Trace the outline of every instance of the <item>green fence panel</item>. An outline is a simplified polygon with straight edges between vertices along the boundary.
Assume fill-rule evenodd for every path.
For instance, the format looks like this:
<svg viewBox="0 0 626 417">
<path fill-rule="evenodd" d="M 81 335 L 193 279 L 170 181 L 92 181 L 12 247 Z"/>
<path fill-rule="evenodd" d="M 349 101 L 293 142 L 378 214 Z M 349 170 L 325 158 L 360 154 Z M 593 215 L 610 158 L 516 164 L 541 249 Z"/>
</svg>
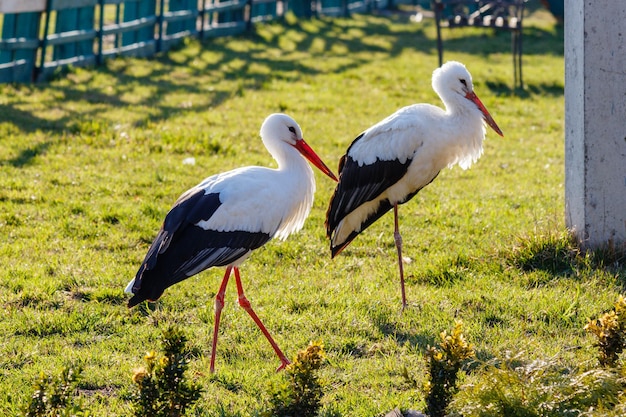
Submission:
<svg viewBox="0 0 626 417">
<path fill-rule="evenodd" d="M 60 10 L 56 13 L 55 33 L 60 34 L 67 34 L 67 41 L 54 46 L 53 51 L 53 60 L 63 60 L 81 56 L 90 56 L 94 55 L 94 41 L 96 37 L 94 27 L 95 6 L 90 7 L 72 8 Z M 70 36 L 74 35 L 78 38 L 80 34 L 84 34 L 87 39 L 81 40 L 71 40 Z"/>
<path fill-rule="evenodd" d="M 13 82 L 28 82 L 33 79 L 36 63 L 37 49 L 39 45 L 39 39 L 38 37 L 40 28 L 41 12 L 26 12 L 28 13 L 10 14 L 3 15 L 2 36 L 0 40 L 0 82 L 4 83 Z"/>
<path fill-rule="evenodd" d="M 46 16 L 41 51 L 40 64 L 36 71 L 38 79 L 44 79 L 58 68 L 69 65 L 77 65 L 81 66 L 92 65 L 96 63 L 95 44 L 97 33 L 94 26 L 94 14 L 97 0 L 48 0 L 46 7 Z M 54 24 L 52 24 L 52 16 L 54 16 Z M 48 52 L 52 47 L 52 53 Z"/>
<path fill-rule="evenodd" d="M 250 20 L 245 18 L 245 11 L 248 4 L 248 0 L 227 0 L 223 1 L 215 0 L 205 0 L 201 11 L 202 19 L 201 37 L 231 36 L 245 31 L 249 26 Z"/>
<path fill-rule="evenodd" d="M 191 34 L 195 34 L 197 32 L 196 27 L 196 23 L 198 12 L 198 7 L 197 0 L 169 0 L 169 12 L 166 16 L 167 26 L 166 35 L 172 35 L 184 32 Z"/>
<path fill-rule="evenodd" d="M 123 18 L 124 22 L 136 21 L 140 19 L 146 19 L 157 18 L 156 11 L 156 0 L 129 0 L 124 3 L 124 9 Z M 155 27 L 150 25 L 126 32 L 122 36 L 122 45 L 127 46 L 140 43 L 155 44 Z"/>
<path fill-rule="evenodd" d="M 102 62 L 104 58 L 121 55 L 150 56 L 156 52 L 156 42 L 153 35 L 146 40 L 137 35 L 138 31 L 143 30 L 147 33 L 153 34 L 159 19 L 155 13 L 145 16 L 138 15 L 138 6 L 134 0 L 99 0 L 101 4 L 100 20 L 99 47 L 98 61 Z"/>
<path fill-rule="evenodd" d="M 229 10 L 222 12 L 218 13 L 217 19 L 219 23 L 243 22 L 244 22 L 245 15 L 244 10 L 245 12 L 245 6 L 238 9 Z M 223 0 L 218 0 L 218 4 L 223 3 L 229 3 L 229 0 L 221 1 Z"/>
</svg>

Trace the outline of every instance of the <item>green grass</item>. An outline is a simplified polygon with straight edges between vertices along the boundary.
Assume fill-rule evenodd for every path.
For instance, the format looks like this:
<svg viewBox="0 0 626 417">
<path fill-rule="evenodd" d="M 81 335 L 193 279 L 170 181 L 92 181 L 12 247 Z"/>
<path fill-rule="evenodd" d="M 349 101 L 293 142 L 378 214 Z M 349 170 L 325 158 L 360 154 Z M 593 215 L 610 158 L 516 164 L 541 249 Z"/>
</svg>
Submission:
<svg viewBox="0 0 626 417">
<path fill-rule="evenodd" d="M 256 416 L 269 398 L 268 388 L 282 378 L 273 351 L 247 314 L 237 306 L 235 287 L 228 288 L 219 341 L 216 375 L 208 374 L 213 320 L 213 300 L 224 270 L 212 269 L 169 289 L 153 309 L 126 309 L 123 288 L 134 275 L 167 210 L 180 194 L 210 174 L 246 165 L 275 165 L 257 135 L 261 122 L 271 112 L 283 111 L 293 116 L 303 128 L 307 141 L 332 168 L 357 134 L 400 107 L 416 102 L 439 103 L 429 81 L 437 62 L 434 22 L 410 23 L 406 16 L 355 16 L 351 19 L 292 20 L 259 26 L 253 36 L 190 42 L 154 60 L 116 59 L 97 69 L 75 69 L 48 84 L 0 86 L 0 345 L 0 415 L 18 415 L 41 372 L 53 374 L 72 364 L 83 367 L 80 394 L 93 415 L 129 415 L 133 373 L 167 326 L 180 324 L 187 334 L 192 353 L 190 372 L 205 391 L 194 413 L 205 416 Z M 384 217 L 331 262 L 323 227 L 324 215 L 334 183 L 319 173 L 315 206 L 303 230 L 284 242 L 272 241 L 243 264 L 242 275 L 248 298 L 283 350 L 290 357 L 313 341 L 323 342 L 329 362 L 321 371 L 329 388 L 323 400 L 327 415 L 378 416 L 396 407 L 424 409 L 425 350 L 460 318 L 479 359 L 487 362 L 511 352 L 522 352 L 525 360 L 552 358 L 573 369 L 596 360 L 592 336 L 582 330 L 588 319 L 611 307 L 624 286 L 624 258 L 604 263 L 577 253 L 564 228 L 563 32 L 543 10 L 532 7 L 524 42 L 524 91 L 514 91 L 509 36 L 472 29 L 445 31 L 445 59 L 464 61 L 473 76 L 476 91 L 504 132 L 504 139 L 489 131 L 483 157 L 469 170 L 449 169 L 400 210 L 406 257 L 408 308 L 402 313 L 391 214 Z M 464 381 L 479 381 L 480 372 L 469 372 Z M 190 156 L 196 159 L 195 166 L 181 163 Z"/>
</svg>

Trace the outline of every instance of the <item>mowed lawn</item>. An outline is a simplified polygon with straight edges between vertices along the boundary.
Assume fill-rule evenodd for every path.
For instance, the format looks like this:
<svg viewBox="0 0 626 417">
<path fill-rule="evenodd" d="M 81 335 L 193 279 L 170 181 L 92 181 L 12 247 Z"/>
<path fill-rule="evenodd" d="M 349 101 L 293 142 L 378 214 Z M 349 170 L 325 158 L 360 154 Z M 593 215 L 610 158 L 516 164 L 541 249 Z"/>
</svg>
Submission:
<svg viewBox="0 0 626 417">
<path fill-rule="evenodd" d="M 168 209 L 181 193 L 211 174 L 247 165 L 276 166 L 257 135 L 263 119 L 272 112 L 286 112 L 298 121 L 308 142 L 333 170 L 355 135 L 399 108 L 417 102 L 441 103 L 431 88 L 430 74 L 438 66 L 434 21 L 411 22 L 405 13 L 286 21 L 257 26 L 254 35 L 189 42 L 156 59 L 115 59 L 96 69 L 74 69 L 45 84 L 0 85 L 0 415 L 18 415 L 30 397 L 39 374 L 55 375 L 70 364 L 84 368 L 79 394 L 92 416 L 131 415 L 132 374 L 148 351 L 157 349 L 162 330 L 171 324 L 184 328 L 191 350 L 190 375 L 204 390 L 194 415 L 249 416 L 262 410 L 272 386 L 283 381 L 274 352 L 248 315 L 237 304 L 234 283 L 229 287 L 222 319 L 215 375 L 208 374 L 215 297 L 224 269 L 212 269 L 168 289 L 158 304 L 127 310 L 124 288 L 137 270 Z M 593 337 L 582 329 L 588 320 L 611 308 L 623 288 L 624 265 L 580 268 L 555 243 L 567 241 L 564 219 L 564 83 L 563 30 L 546 11 L 532 2 L 524 36 L 524 91 L 514 91 L 509 34 L 473 29 L 445 31 L 445 59 L 462 61 L 473 75 L 475 90 L 505 134 L 502 139 L 489 129 L 482 158 L 470 170 L 448 169 L 400 210 L 406 262 L 408 308 L 402 311 L 391 213 L 364 232 L 338 258 L 331 260 L 323 219 L 335 183 L 317 171 L 316 202 L 303 230 L 284 242 L 273 241 L 254 253 L 240 268 L 248 299 L 286 354 L 291 357 L 314 340 L 324 344 L 328 359 L 321 372 L 327 389 L 324 399 L 326 416 L 380 416 L 395 407 L 424 409 L 425 351 L 461 319 L 466 337 L 475 346 L 478 362 L 513 354 L 525 361 L 549 359 L 573 368 L 596 361 Z M 540 247 L 534 265 L 518 261 L 527 248 Z M 480 378 L 479 373 L 468 371 L 464 384 Z"/>
</svg>

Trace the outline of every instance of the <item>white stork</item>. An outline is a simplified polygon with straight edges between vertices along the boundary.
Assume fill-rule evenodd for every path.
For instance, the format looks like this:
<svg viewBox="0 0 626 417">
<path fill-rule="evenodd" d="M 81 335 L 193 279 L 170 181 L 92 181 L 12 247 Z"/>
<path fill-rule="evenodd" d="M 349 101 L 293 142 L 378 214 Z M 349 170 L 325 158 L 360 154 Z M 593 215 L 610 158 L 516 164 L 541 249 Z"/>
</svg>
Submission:
<svg viewBox="0 0 626 417">
<path fill-rule="evenodd" d="M 456 62 L 448 62 L 433 72 L 432 87 L 445 105 L 445 110 L 428 104 L 415 104 L 403 108 L 361 133 L 351 144 L 339 164 L 339 180 L 327 210 L 326 225 L 327 235 L 330 239 L 331 257 L 335 257 L 360 233 L 387 212 L 393 208 L 395 223 L 394 235 L 398 257 L 403 309 L 406 305 L 402 252 L 402 240 L 398 225 L 398 205 L 408 201 L 433 180 L 443 168 L 458 165 L 467 170 L 483 153 L 482 145 L 485 134 L 484 121 L 502 137 L 502 132 L 473 90 L 472 77 L 463 64 Z"/>
<path fill-rule="evenodd" d="M 291 234 L 301 229 L 313 203 L 315 188 L 314 173 L 302 155 L 323 172 L 337 182 L 336 177 L 304 140 L 300 126 L 290 117 L 284 114 L 272 114 L 265 119 L 260 131 L 263 142 L 278 164 L 277 170 L 258 166 L 244 167 L 209 177 L 180 196 L 166 217 L 134 279 L 126 286 L 126 292 L 134 294 L 127 303 L 130 308 L 145 300 L 153 301 L 159 298 L 165 289 L 206 269 L 215 266 L 226 266 L 226 271 L 215 300 L 215 317 L 210 370 L 214 372 L 218 332 L 225 291 L 230 275 L 234 271 L 238 294 L 238 302 L 249 314 L 269 341 L 281 362 L 280 370 L 289 362 L 254 311 L 245 296 L 240 277 L 239 266 L 251 253 L 274 237 L 284 240 Z"/>
</svg>

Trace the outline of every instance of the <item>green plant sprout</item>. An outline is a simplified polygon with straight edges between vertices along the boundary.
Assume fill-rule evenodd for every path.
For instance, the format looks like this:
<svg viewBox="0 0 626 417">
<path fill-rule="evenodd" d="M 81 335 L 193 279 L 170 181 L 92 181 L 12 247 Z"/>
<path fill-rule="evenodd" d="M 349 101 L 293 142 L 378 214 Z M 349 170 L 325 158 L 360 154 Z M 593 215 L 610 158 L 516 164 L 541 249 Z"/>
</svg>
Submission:
<svg viewBox="0 0 626 417">
<path fill-rule="evenodd" d="M 429 379 L 425 385 L 427 396 L 426 401 L 428 414 L 432 417 L 444 417 L 446 408 L 457 390 L 457 382 L 458 374 L 461 368 L 467 360 L 475 356 L 474 347 L 467 342 L 462 332 L 462 321 L 457 321 L 451 335 L 444 331 L 440 334 L 441 341 L 438 347 L 429 347 L 427 354 Z"/>
<path fill-rule="evenodd" d="M 135 416 L 152 417 L 182 417 L 200 397 L 202 390 L 200 386 L 186 380 L 185 373 L 188 367 L 188 350 L 186 346 L 186 338 L 181 330 L 171 326 L 163 332 L 161 343 L 163 353 L 160 357 L 153 351 L 147 353 L 144 358 L 146 366 L 136 370 L 132 377 L 133 382 L 137 385 L 138 391 L 133 397 L 133 407 Z"/>
<path fill-rule="evenodd" d="M 59 417 L 81 416 L 83 411 L 80 403 L 75 402 L 73 398 L 76 391 L 82 370 L 80 367 L 66 367 L 62 371 L 59 377 L 55 378 L 47 375 L 42 372 L 35 385 L 35 390 L 27 407 L 25 414 L 26 417 L 46 417 L 50 416 Z"/>
<path fill-rule="evenodd" d="M 589 319 L 584 329 L 594 334 L 597 338 L 597 343 L 595 344 L 599 349 L 599 354 L 598 359 L 601 365 L 605 367 L 615 367 L 620 355 L 626 346 L 626 300 L 620 295 L 618 300 L 614 305 L 614 309 L 598 318 L 593 320 Z"/>
<path fill-rule="evenodd" d="M 319 379 L 317 372 L 324 362 L 325 354 L 322 343 L 312 341 L 307 348 L 299 352 L 293 362 L 284 369 L 288 380 L 276 388 L 271 396 L 269 408 L 261 415 L 265 417 L 312 417 L 316 416 L 321 406 L 321 400 L 323 396 L 323 386 Z"/>
</svg>

